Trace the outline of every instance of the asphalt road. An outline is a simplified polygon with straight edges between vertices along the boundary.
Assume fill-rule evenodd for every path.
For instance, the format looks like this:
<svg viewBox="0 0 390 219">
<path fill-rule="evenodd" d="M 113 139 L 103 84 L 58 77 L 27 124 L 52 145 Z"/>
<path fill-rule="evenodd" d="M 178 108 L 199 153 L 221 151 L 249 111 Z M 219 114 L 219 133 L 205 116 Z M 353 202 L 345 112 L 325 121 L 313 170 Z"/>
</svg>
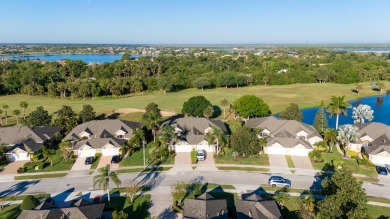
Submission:
<svg viewBox="0 0 390 219">
<path fill-rule="evenodd" d="M 215 171 L 199 172 L 195 171 L 179 172 L 169 172 L 156 172 L 121 174 L 119 176 L 123 184 L 127 181 L 136 180 L 140 182 L 144 185 L 149 185 L 152 189 L 159 186 L 164 187 L 171 186 L 180 181 L 186 182 L 199 181 L 224 185 L 236 185 L 242 187 L 248 187 L 255 188 L 259 186 L 267 184 L 270 174 L 262 174 L 253 172 L 235 171 Z M 44 193 L 49 193 L 51 194 L 65 192 L 76 192 L 93 190 L 92 183 L 93 176 L 90 175 L 86 176 L 49 179 L 22 181 L 0 182 L 0 196 L 5 196 L 25 194 Z M 293 188 L 309 189 L 310 188 L 319 188 L 321 181 L 313 176 L 289 174 L 282 174 L 280 175 L 291 180 Z M 376 197 L 380 197 L 390 199 L 390 185 L 368 183 L 364 183 L 363 186 L 366 190 L 367 195 Z M 110 186 L 114 188 L 115 184 Z"/>
</svg>

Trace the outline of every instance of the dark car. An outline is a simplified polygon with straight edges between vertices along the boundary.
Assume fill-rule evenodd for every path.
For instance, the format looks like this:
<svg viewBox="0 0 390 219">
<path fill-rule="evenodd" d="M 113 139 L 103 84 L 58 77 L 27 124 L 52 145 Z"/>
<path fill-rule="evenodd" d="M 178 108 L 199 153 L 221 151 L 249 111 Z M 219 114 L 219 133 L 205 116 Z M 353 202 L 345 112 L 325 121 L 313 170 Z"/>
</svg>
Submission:
<svg viewBox="0 0 390 219">
<path fill-rule="evenodd" d="M 390 172 L 390 165 L 388 164 L 385 165 L 385 166 L 388 172 L 389 174 Z"/>
<path fill-rule="evenodd" d="M 121 159 L 119 155 L 116 155 L 112 157 L 111 162 L 112 164 L 116 164 L 120 162 Z"/>
<path fill-rule="evenodd" d="M 92 164 L 94 160 L 94 157 L 87 157 L 85 160 L 85 165 Z"/>
<path fill-rule="evenodd" d="M 271 176 L 268 181 L 268 184 L 273 187 L 277 186 L 286 187 L 291 187 L 291 181 L 280 176 Z"/>
<path fill-rule="evenodd" d="M 376 170 L 378 174 L 383 175 L 387 175 L 388 173 L 388 172 L 385 167 L 380 166 L 376 166 Z"/>
</svg>

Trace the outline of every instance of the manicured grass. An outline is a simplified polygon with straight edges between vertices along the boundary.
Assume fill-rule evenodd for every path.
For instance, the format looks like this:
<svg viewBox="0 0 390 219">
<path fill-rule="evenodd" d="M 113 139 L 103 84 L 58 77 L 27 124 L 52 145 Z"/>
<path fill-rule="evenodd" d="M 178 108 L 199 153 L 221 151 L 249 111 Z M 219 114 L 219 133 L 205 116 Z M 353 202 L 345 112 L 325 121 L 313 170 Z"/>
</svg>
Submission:
<svg viewBox="0 0 390 219">
<path fill-rule="evenodd" d="M 20 206 L 19 204 L 15 204 L 5 207 L 4 209 L 0 210 L 0 219 L 16 219 L 19 215 L 21 213 Z"/>
<path fill-rule="evenodd" d="M 99 163 L 101 156 L 100 152 L 99 154 L 98 152 L 95 156 L 94 162 L 92 164 L 90 169 L 96 169 Z"/>
<path fill-rule="evenodd" d="M 128 214 L 128 218 L 150 218 L 149 215 L 148 211 L 150 206 L 150 195 L 142 195 L 136 197 L 133 204 L 130 204 L 130 199 L 128 196 L 112 197 L 111 196 L 111 201 L 110 205 L 106 204 L 105 209 L 122 210 Z"/>
<path fill-rule="evenodd" d="M 373 197 L 367 197 L 367 200 L 370 201 L 383 203 L 390 204 L 390 199 L 385 199 Z"/>
<path fill-rule="evenodd" d="M 141 147 L 141 149 L 137 151 L 130 156 L 124 159 L 120 162 L 120 166 L 143 166 L 143 150 Z M 152 162 L 151 162 L 150 158 L 149 149 L 148 146 L 145 150 L 146 166 L 158 163 L 158 161 Z M 174 156 L 172 155 L 170 155 L 167 160 L 164 161 L 159 164 L 173 164 L 174 162 Z"/>
<path fill-rule="evenodd" d="M 9 201 L 22 200 L 27 196 L 23 195 L 21 196 L 9 196 L 2 198 L 0 198 L 0 201 Z M 38 199 L 49 198 L 50 196 L 50 194 L 46 194 L 44 193 L 42 194 L 37 194 L 33 195 L 34 197 Z"/>
<path fill-rule="evenodd" d="M 218 166 L 216 167 L 220 170 L 231 170 L 248 171 L 254 171 L 263 172 L 267 172 L 270 170 L 267 168 L 263 168 L 247 167 L 240 167 L 230 166 L 232 167 L 228 166 L 219 166 L 218 168 Z"/>
<path fill-rule="evenodd" d="M 50 178 L 55 178 L 62 177 L 68 174 L 66 173 L 59 173 L 57 174 L 43 174 L 35 175 L 19 176 L 15 176 L 14 179 L 17 180 L 24 180 L 33 179 Z"/>
<path fill-rule="evenodd" d="M 78 113 L 84 104 L 91 104 L 97 113 L 107 113 L 111 114 L 112 110 L 123 108 L 133 108 L 144 109 L 149 102 L 154 102 L 159 105 L 162 110 L 180 113 L 183 103 L 193 96 L 200 95 L 204 95 L 213 105 L 220 105 L 221 99 L 226 99 L 232 103 L 237 99 L 243 95 L 252 94 L 260 97 L 269 105 L 272 112 L 277 113 L 283 110 L 289 103 L 293 102 L 298 104 L 300 108 L 304 108 L 318 106 L 323 99 L 327 103 L 330 99 L 332 95 L 339 96 L 345 95 L 347 100 L 351 100 L 359 97 L 379 95 L 370 89 L 363 89 L 359 96 L 351 91 L 357 86 L 354 84 L 349 84 L 316 83 L 312 84 L 298 84 L 286 85 L 264 86 L 260 85 L 240 88 L 231 88 L 227 89 L 223 88 L 209 89 L 203 90 L 193 88 L 171 93 L 164 94 L 158 90 L 152 94 L 127 97 L 123 98 L 114 98 L 100 97 L 95 99 L 77 100 L 54 98 L 43 96 L 9 95 L 0 97 L 0 105 L 8 104 L 11 111 L 15 109 L 20 109 L 19 102 L 26 101 L 30 104 L 26 112 L 29 113 L 37 107 L 42 106 L 47 110 L 52 113 L 59 109 L 61 105 L 69 105 Z M 386 87 L 390 87 L 390 83 L 385 81 Z M 363 86 L 368 86 L 368 83 L 362 83 Z"/>
<path fill-rule="evenodd" d="M 338 152 L 336 146 L 332 146 L 333 153 L 325 153 L 327 152 L 322 153 L 322 157 L 324 158 L 324 162 L 322 163 L 318 163 L 312 162 L 314 169 L 321 170 L 327 162 L 328 163 L 333 163 L 331 162 L 335 160 L 337 161 L 341 161 L 345 162 L 346 166 L 354 173 L 367 175 L 368 176 L 374 177 L 378 176 L 374 168 L 367 169 L 365 168 L 359 167 L 358 163 L 357 163 L 356 159 L 350 158 L 352 159 L 345 159 L 341 156 L 344 156 Z"/>
<path fill-rule="evenodd" d="M 221 188 L 225 190 L 228 189 L 235 189 L 235 187 L 231 185 L 222 185 L 210 183 L 207 184 L 207 189 L 210 190 L 216 189 L 217 188 Z"/>
<path fill-rule="evenodd" d="M 239 164 L 252 165 L 269 166 L 269 162 L 268 155 L 264 154 L 255 156 L 251 156 L 247 158 L 238 157 L 236 160 L 234 160 L 232 154 L 232 150 L 230 149 L 225 149 L 226 153 L 224 155 L 222 154 L 219 156 L 215 157 L 215 163 L 218 164 Z"/>
<path fill-rule="evenodd" d="M 145 113 L 141 112 L 136 112 L 132 113 L 128 113 L 122 114 L 119 116 L 119 119 L 129 121 L 137 122 L 141 123 L 142 121 L 142 115 Z"/>
<path fill-rule="evenodd" d="M 368 213 L 368 218 L 383 219 L 390 218 L 390 208 L 386 207 L 376 206 L 371 205 L 367 205 Z"/>
<path fill-rule="evenodd" d="M 44 162 L 43 167 L 43 169 L 39 171 L 38 172 L 42 172 L 59 171 L 63 171 L 70 170 L 74 163 L 74 160 L 70 159 L 66 160 L 65 161 L 59 151 L 58 153 L 53 156 L 53 166 L 51 166 L 51 164 L 50 159 Z M 29 169 L 31 170 L 27 170 L 26 173 L 32 173 L 37 172 L 35 169 Z"/>
<path fill-rule="evenodd" d="M 171 167 L 159 167 L 155 168 L 145 168 L 147 169 L 139 168 L 125 169 L 121 169 L 114 172 L 118 173 L 125 173 L 142 172 L 159 171 L 167 171 L 171 169 Z"/>
<path fill-rule="evenodd" d="M 110 193 L 119 193 L 117 192 L 121 193 L 125 193 L 127 192 L 126 189 L 127 188 L 122 187 L 120 188 L 115 188 L 110 190 Z M 146 186 L 142 186 L 140 191 L 150 191 L 150 188 Z"/>
<path fill-rule="evenodd" d="M 379 181 L 379 179 L 375 177 L 354 177 L 358 180 L 368 182 L 374 183 L 378 183 Z"/>
<path fill-rule="evenodd" d="M 285 158 L 286 156 L 287 163 L 289 168 L 295 168 L 295 166 L 292 159 L 290 155 L 286 155 Z"/>
</svg>

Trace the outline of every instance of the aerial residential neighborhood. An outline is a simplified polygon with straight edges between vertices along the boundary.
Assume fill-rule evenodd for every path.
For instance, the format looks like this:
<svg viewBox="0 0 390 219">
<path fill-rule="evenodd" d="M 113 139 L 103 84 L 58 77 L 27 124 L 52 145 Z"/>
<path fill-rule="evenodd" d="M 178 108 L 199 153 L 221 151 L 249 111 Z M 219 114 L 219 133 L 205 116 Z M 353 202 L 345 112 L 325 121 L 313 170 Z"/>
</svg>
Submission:
<svg viewBox="0 0 390 219">
<path fill-rule="evenodd" d="M 3 0 L 1 4 L 0 51 L 0 219 L 219 219 L 267 219 L 390 219 L 390 31 L 388 27 L 390 2 L 385 0 L 299 1 L 230 0 L 216 1 L 198 0 L 132 1 L 84 0 L 50 1 Z"/>
</svg>

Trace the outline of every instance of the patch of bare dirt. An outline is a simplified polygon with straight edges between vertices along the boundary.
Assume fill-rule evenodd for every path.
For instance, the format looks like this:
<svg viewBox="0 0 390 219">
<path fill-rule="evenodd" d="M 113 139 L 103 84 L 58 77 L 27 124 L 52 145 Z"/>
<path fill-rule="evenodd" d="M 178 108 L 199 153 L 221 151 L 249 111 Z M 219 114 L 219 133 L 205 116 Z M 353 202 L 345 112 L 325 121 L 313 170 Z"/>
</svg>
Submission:
<svg viewBox="0 0 390 219">
<path fill-rule="evenodd" d="M 129 113 L 144 112 L 146 111 L 142 109 L 130 108 L 121 108 L 123 109 L 118 109 L 114 110 L 114 113 L 124 114 Z M 168 117 L 176 115 L 176 113 L 167 111 L 161 111 L 162 116 Z"/>
</svg>

